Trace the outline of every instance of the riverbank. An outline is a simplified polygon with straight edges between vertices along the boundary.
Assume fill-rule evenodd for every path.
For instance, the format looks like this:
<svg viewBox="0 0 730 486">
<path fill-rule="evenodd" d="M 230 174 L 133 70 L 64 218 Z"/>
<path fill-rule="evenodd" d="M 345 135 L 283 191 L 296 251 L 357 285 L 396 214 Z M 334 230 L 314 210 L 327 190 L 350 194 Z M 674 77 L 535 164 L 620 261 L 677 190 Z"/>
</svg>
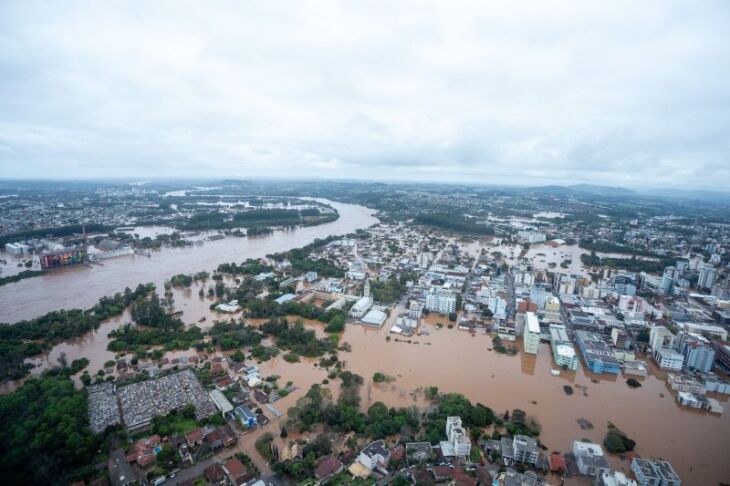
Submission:
<svg viewBox="0 0 730 486">
<path fill-rule="evenodd" d="M 207 242 L 201 246 L 164 249 L 156 253 L 150 258 L 135 255 L 106 261 L 103 266 L 83 267 L 71 267 L 55 270 L 44 275 L 6 285 L 0 293 L 0 322 L 11 323 L 40 316 L 50 311 L 68 308 L 88 308 L 104 295 L 112 295 L 128 286 L 133 287 L 142 282 L 152 282 L 162 289 L 164 281 L 176 274 L 191 274 L 202 270 L 213 271 L 221 262 L 241 262 L 249 258 L 259 258 L 268 254 L 291 250 L 332 235 L 344 235 L 370 226 L 378 222 L 371 209 L 356 205 L 339 203 L 323 200 L 333 206 L 341 216 L 337 220 L 321 225 L 276 231 L 271 234 L 248 238 L 229 238 Z"/>
</svg>

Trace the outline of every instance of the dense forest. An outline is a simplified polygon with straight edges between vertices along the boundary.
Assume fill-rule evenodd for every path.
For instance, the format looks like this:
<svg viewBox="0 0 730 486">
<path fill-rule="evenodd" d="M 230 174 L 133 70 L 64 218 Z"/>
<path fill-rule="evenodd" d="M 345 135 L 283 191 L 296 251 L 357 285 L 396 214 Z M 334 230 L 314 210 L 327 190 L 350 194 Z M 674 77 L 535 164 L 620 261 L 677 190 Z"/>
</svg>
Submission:
<svg viewBox="0 0 730 486">
<path fill-rule="evenodd" d="M 319 209 L 313 208 L 305 209 L 258 209 L 239 212 L 232 215 L 219 211 L 208 211 L 196 213 L 188 218 L 176 222 L 175 226 L 181 230 L 202 230 L 225 229 L 255 227 L 260 228 L 272 226 L 290 226 L 302 224 L 308 225 L 319 224 L 337 219 L 338 214 L 334 213 L 322 214 Z"/>
<path fill-rule="evenodd" d="M 656 260 L 643 260 L 636 257 L 628 258 L 613 258 L 607 257 L 603 258 L 596 255 L 595 250 L 590 254 L 581 254 L 581 260 L 584 266 L 599 266 L 603 265 L 608 267 L 622 269 L 634 272 L 658 273 L 663 271 L 666 267 L 671 265 L 675 262 L 675 258 L 660 258 Z"/>
<path fill-rule="evenodd" d="M 73 382 L 66 373 L 48 373 L 41 377 L 29 379 L 21 388 L 11 394 L 0 396 L 0 422 L 4 425 L 0 429 L 0 476 L 5 484 L 35 484 L 66 485 L 73 480 L 93 475 L 95 471 L 92 465 L 100 447 L 100 439 L 94 436 L 89 429 L 86 392 L 75 388 Z"/>
<path fill-rule="evenodd" d="M 441 213 L 435 213 L 431 214 L 420 214 L 415 218 L 415 222 L 421 224 L 459 232 L 480 235 L 492 235 L 495 233 L 493 228 L 489 226 L 471 221 L 460 215 Z"/>
</svg>

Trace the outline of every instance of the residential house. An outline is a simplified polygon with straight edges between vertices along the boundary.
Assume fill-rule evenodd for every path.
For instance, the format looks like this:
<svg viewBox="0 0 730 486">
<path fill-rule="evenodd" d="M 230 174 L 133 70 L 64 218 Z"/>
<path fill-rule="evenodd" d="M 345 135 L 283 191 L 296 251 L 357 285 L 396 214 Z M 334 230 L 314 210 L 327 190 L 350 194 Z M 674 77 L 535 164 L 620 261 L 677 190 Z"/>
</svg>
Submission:
<svg viewBox="0 0 730 486">
<path fill-rule="evenodd" d="M 223 468 L 230 482 L 235 486 L 239 486 L 249 481 L 253 477 L 249 473 L 245 465 L 235 458 L 231 458 L 224 463 Z"/>
<path fill-rule="evenodd" d="M 217 463 L 214 463 L 209 466 L 205 468 L 204 473 L 205 478 L 211 485 L 216 486 L 222 486 L 227 483 L 226 474 L 221 465 Z"/>
<path fill-rule="evenodd" d="M 609 472 L 610 468 L 600 445 L 590 442 L 574 441 L 573 446 L 573 453 L 575 457 L 578 468 L 581 474 L 588 476 L 598 476 L 605 472 Z"/>
<path fill-rule="evenodd" d="M 390 458 L 390 453 L 386 448 L 383 440 L 377 440 L 364 447 L 358 456 L 358 462 L 370 470 L 378 468 L 387 468 Z"/>
<path fill-rule="evenodd" d="M 251 409 L 244 405 L 239 405 L 234 409 L 234 413 L 240 421 L 242 425 L 248 428 L 254 428 L 257 424 L 257 420 L 256 416 Z"/>
<path fill-rule="evenodd" d="M 193 447 L 202 445 L 203 441 L 203 434 L 202 429 L 198 428 L 185 434 L 185 438 L 186 442 L 189 447 Z"/>
<path fill-rule="evenodd" d="M 323 482 L 342 471 L 344 467 L 340 460 L 333 456 L 328 456 L 321 459 L 315 469 L 314 474 L 318 481 Z"/>
</svg>

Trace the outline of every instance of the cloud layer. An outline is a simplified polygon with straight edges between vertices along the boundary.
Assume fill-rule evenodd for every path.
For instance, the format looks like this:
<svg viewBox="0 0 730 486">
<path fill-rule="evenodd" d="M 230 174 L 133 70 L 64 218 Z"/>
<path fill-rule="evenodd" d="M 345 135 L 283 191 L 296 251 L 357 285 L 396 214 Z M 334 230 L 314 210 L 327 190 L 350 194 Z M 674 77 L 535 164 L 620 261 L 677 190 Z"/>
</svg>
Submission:
<svg viewBox="0 0 730 486">
<path fill-rule="evenodd" d="M 17 2 L 0 2 L 0 177 L 325 177 L 525 184 L 584 182 L 637 186 L 659 185 L 730 188 L 730 8 L 726 2 L 617 1 L 605 2 L 241 2 Z"/>
</svg>

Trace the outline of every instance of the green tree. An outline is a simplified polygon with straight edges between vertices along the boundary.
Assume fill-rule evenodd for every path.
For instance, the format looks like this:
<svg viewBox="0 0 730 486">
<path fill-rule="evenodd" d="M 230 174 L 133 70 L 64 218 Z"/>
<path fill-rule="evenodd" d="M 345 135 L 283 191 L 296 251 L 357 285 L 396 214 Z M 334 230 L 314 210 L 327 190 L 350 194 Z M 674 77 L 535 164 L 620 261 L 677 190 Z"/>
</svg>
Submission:
<svg viewBox="0 0 730 486">
<path fill-rule="evenodd" d="M 325 332 L 332 333 L 338 333 L 344 331 L 345 327 L 345 319 L 343 315 L 340 314 L 333 316 L 330 320 L 328 324 L 325 328 Z"/>
</svg>

